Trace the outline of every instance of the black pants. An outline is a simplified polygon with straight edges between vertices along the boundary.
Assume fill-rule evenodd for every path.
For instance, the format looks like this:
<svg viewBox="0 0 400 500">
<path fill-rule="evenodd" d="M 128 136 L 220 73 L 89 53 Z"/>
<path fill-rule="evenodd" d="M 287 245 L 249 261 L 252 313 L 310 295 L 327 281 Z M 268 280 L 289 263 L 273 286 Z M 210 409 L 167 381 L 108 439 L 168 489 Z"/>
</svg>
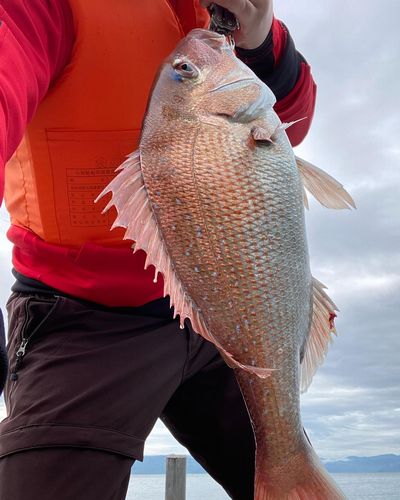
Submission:
<svg viewBox="0 0 400 500">
<path fill-rule="evenodd" d="M 136 459 L 142 461 L 144 442 L 159 416 L 176 438 L 226 490 L 234 500 L 251 500 L 253 496 L 254 462 L 254 439 L 248 415 L 233 372 L 222 360 L 214 346 L 192 331 L 190 326 L 180 329 L 178 320 L 172 320 L 167 298 L 161 299 L 139 308 L 113 309 L 85 303 L 65 297 L 18 294 L 12 294 L 8 307 L 10 321 L 8 349 L 11 376 L 7 381 L 5 395 L 8 416 L 0 425 L 0 500 L 107 500 L 124 498 L 129 479 L 130 468 Z"/>
</svg>

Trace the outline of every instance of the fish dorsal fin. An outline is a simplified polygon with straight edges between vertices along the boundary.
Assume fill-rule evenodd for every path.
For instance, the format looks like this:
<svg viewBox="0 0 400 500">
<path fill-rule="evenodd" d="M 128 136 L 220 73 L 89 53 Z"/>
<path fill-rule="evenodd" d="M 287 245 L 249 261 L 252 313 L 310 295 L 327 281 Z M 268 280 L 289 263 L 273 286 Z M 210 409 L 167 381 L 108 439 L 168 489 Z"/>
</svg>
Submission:
<svg viewBox="0 0 400 500">
<path fill-rule="evenodd" d="M 324 171 L 308 162 L 298 157 L 295 157 L 303 185 L 324 207 L 332 209 L 347 209 L 351 207 L 356 208 L 355 204 L 352 198 L 340 183 Z M 304 204 L 308 210 L 308 202 L 306 194 L 304 192 Z"/>
<path fill-rule="evenodd" d="M 313 277 L 313 315 L 310 334 L 303 359 L 300 368 L 300 387 L 301 393 L 305 393 L 308 389 L 315 374 L 318 369 L 324 362 L 324 358 L 327 354 L 329 344 L 333 345 L 332 333 L 337 334 L 334 325 L 334 319 L 338 310 L 336 306 L 324 291 L 325 286 Z"/>
<path fill-rule="evenodd" d="M 179 315 L 182 328 L 186 317 L 192 321 L 193 328 L 208 340 L 213 341 L 201 316 L 195 305 L 186 294 L 174 270 L 173 265 L 170 259 L 149 200 L 141 169 L 139 151 L 131 154 L 125 162 L 118 168 L 120 172 L 98 197 L 95 202 L 111 191 L 112 197 L 103 212 L 107 211 L 111 206 L 115 206 L 118 214 L 111 228 L 122 227 L 127 228 L 123 239 L 130 239 L 135 242 L 133 246 L 135 252 L 143 249 L 147 254 L 145 268 L 151 265 L 155 267 L 155 276 L 154 280 L 156 283 L 158 272 L 162 273 L 164 280 L 164 296 L 170 295 L 170 303 L 174 308 L 174 317 Z"/>
</svg>

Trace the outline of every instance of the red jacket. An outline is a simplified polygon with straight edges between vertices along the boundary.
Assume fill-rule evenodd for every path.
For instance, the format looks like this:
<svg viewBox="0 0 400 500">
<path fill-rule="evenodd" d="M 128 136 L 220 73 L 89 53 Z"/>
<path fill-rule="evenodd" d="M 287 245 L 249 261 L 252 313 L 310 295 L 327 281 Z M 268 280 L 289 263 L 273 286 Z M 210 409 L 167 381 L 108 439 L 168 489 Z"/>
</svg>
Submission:
<svg viewBox="0 0 400 500">
<path fill-rule="evenodd" d="M 37 0 L 28 4 L 21 0 L 4 0 L 0 12 L 0 42 L 1 46 L 0 81 L 1 100 L 0 113 L 0 156 L 3 164 L 8 161 L 21 141 L 26 126 L 32 119 L 39 105 L 38 112 L 30 126 L 34 124 L 51 97 L 63 83 L 72 56 L 80 53 L 81 42 L 79 35 L 86 13 L 79 11 L 79 0 Z M 20 198 L 13 205 L 13 185 L 10 183 L 8 200 L 14 222 L 7 235 L 14 244 L 13 265 L 18 272 L 65 293 L 110 306 L 137 306 L 163 296 L 162 279 L 153 284 L 153 269 L 143 270 L 145 257 L 142 251 L 134 255 L 129 247 L 121 248 L 115 242 L 115 236 L 106 237 L 105 241 L 90 237 L 90 229 L 86 241 L 74 242 L 73 236 L 66 240 L 62 230 L 57 241 L 36 230 Z M 285 27 L 275 19 L 269 41 L 256 51 L 238 51 L 238 55 L 257 71 L 259 64 L 263 61 L 263 71 L 270 65 L 263 80 L 276 86 L 279 100 L 275 108 L 283 121 L 292 121 L 307 115 L 307 119 L 288 130 L 293 145 L 298 144 L 308 131 L 313 113 L 315 98 L 315 87 L 306 61 L 290 61 L 297 53 L 288 46 L 291 40 Z M 179 0 L 174 4 L 179 20 L 169 13 L 170 22 L 176 22 L 181 35 L 205 21 L 187 10 L 188 0 Z M 22 170 L 20 177 L 14 176 L 26 192 L 25 200 L 35 200 L 35 194 L 42 187 L 39 182 L 36 187 L 29 177 L 24 177 Z M 288 88 L 272 80 L 282 71 L 287 71 L 279 81 L 292 82 Z M 45 210 L 54 211 L 62 226 L 63 216 L 49 202 Z M 82 1 L 82 5 L 96 4 L 102 0 Z M 165 0 L 159 0 L 165 9 L 171 9 Z M 0 170 L 0 182 L 4 184 L 3 169 Z M 93 71 L 101 71 L 93 61 Z M 123 70 L 114 78 L 124 78 Z M 108 15 L 101 8 L 96 14 Z M 290 64 L 298 68 L 295 76 Z M 23 162 L 23 158 L 14 158 L 14 162 Z M 25 151 L 22 144 L 16 153 Z M 131 26 L 141 22 L 135 18 Z M 161 45 L 164 40 L 152 41 Z M 150 33 L 149 36 L 157 37 L 157 33 Z M 157 66 L 161 60 L 151 62 Z M 143 1 L 143 11 L 148 3 Z M 77 169 L 81 165 L 70 165 Z M 70 153 L 72 164 L 74 155 Z"/>
</svg>

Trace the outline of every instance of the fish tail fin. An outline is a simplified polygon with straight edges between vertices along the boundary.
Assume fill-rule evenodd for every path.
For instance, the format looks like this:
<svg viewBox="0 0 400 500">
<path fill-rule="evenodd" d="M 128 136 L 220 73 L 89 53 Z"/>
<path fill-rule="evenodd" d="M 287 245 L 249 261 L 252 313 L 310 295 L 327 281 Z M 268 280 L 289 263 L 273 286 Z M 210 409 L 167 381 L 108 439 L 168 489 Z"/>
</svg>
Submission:
<svg viewBox="0 0 400 500">
<path fill-rule="evenodd" d="M 289 460 L 287 464 L 275 471 L 266 469 L 268 474 L 263 474 L 263 470 L 257 469 L 255 477 L 255 489 L 254 500 L 345 500 L 347 498 L 329 474 L 321 462 L 312 448 L 307 455 L 308 460 L 303 460 L 299 463 L 294 460 Z"/>
</svg>

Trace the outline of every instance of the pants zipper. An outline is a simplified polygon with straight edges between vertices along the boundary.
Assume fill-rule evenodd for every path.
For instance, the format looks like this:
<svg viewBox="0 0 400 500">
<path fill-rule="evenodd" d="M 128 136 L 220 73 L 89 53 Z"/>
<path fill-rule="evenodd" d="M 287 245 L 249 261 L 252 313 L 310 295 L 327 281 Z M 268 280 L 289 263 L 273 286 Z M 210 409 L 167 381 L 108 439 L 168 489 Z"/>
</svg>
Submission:
<svg viewBox="0 0 400 500">
<path fill-rule="evenodd" d="M 27 347 L 29 343 L 36 333 L 45 322 L 52 312 L 58 303 L 59 297 L 55 295 L 56 301 L 48 315 L 44 318 L 34 330 L 28 338 L 25 337 L 25 332 L 29 319 L 28 312 L 29 303 L 33 297 L 29 297 L 26 301 L 24 305 L 25 317 L 24 323 L 21 330 L 21 342 L 19 347 L 16 353 L 16 362 L 13 371 L 9 379 L 14 382 L 18 380 L 18 370 L 21 363 L 26 354 Z"/>
</svg>

